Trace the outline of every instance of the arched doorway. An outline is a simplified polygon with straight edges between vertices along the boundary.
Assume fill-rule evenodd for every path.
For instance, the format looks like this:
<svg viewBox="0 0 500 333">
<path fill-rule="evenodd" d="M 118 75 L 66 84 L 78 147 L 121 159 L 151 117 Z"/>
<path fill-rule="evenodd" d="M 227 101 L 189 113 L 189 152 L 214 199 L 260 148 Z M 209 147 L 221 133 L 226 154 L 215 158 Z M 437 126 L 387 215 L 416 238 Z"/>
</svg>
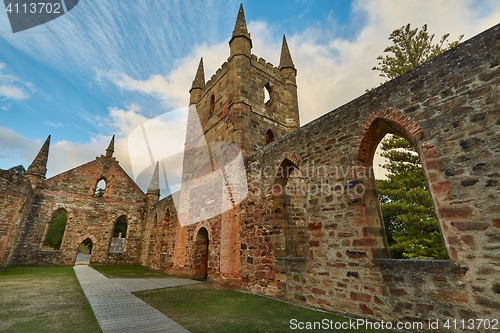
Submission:
<svg viewBox="0 0 500 333">
<path fill-rule="evenodd" d="M 91 253 L 92 255 L 93 244 L 92 240 L 89 238 L 87 238 L 81 242 L 78 247 L 77 255 L 75 263 L 75 265 L 87 265 L 90 263 Z"/>
<path fill-rule="evenodd" d="M 206 228 L 203 227 L 199 229 L 196 237 L 195 250 L 193 263 L 194 273 L 194 279 L 206 279 L 208 275 L 207 270 L 208 272 L 208 257 L 209 241 L 208 232 Z"/>
</svg>

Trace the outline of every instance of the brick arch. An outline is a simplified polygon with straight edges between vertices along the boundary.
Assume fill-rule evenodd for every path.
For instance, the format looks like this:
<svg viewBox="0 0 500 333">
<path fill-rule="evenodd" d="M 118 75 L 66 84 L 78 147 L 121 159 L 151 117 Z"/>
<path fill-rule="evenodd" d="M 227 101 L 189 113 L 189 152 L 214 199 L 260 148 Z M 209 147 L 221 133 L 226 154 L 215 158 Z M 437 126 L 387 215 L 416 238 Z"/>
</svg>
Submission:
<svg viewBox="0 0 500 333">
<path fill-rule="evenodd" d="M 194 230 L 194 235 L 197 235 L 198 233 L 201 228 L 205 228 L 207 230 L 208 234 L 209 240 L 212 239 L 212 229 L 210 225 L 210 224 L 202 222 L 201 223 L 197 223 L 196 227 Z"/>
<path fill-rule="evenodd" d="M 71 211 L 64 207 L 60 207 L 52 211 L 52 214 L 50 216 L 51 219 L 55 217 L 60 211 L 65 211 L 65 212 L 67 216 L 69 221 L 70 212 Z"/>
<path fill-rule="evenodd" d="M 287 152 L 284 152 L 276 159 L 275 166 L 278 167 L 282 164 L 285 159 L 287 159 L 294 163 L 297 167 L 301 164 L 300 163 L 299 157 L 291 153 Z"/>
<path fill-rule="evenodd" d="M 274 95 L 275 93 L 273 88 L 270 83 L 266 83 L 264 86 L 265 92 L 266 90 L 269 97 L 268 101 L 267 99 L 267 102 L 265 98 L 264 99 L 265 106 L 269 108 L 272 108 L 274 104 Z M 264 97 L 265 97 L 265 93 L 264 92 Z"/>
<path fill-rule="evenodd" d="M 275 137 L 273 131 L 270 129 L 269 128 L 265 135 L 266 143 L 266 145 L 271 143 L 275 141 Z"/>
<path fill-rule="evenodd" d="M 368 118 L 363 121 L 359 135 L 355 137 L 352 145 L 354 154 L 354 160 L 356 165 L 361 166 L 371 166 L 376 148 L 385 135 L 389 133 L 404 137 L 412 143 L 420 154 L 420 143 L 425 138 L 424 133 L 420 125 L 412 118 L 403 114 L 399 111 L 392 109 L 384 109 L 371 114 Z"/>
<path fill-rule="evenodd" d="M 389 254 L 387 238 L 375 181 L 374 174 L 372 170 L 374 155 L 377 147 L 386 134 L 395 134 L 408 140 L 416 149 L 419 156 L 434 207 L 438 206 L 435 197 L 432 184 L 426 171 L 429 167 L 427 164 L 426 157 L 440 155 L 434 146 L 425 144 L 425 133 L 416 120 L 393 109 L 383 109 L 372 114 L 362 123 L 360 133 L 353 141 L 353 165 L 360 167 L 363 175 L 362 183 L 365 189 L 362 199 L 363 205 L 365 223 L 370 230 L 371 246 L 369 250 L 374 258 L 388 258 Z M 438 214 L 436 214 L 441 235 L 449 256 L 450 251 L 443 233 L 442 226 Z"/>
<path fill-rule="evenodd" d="M 89 238 L 92 242 L 93 246 L 93 250 L 94 252 L 98 244 L 97 240 L 93 235 L 89 234 L 81 236 L 77 240 L 76 245 L 74 245 L 74 250 L 78 250 L 79 245 L 86 239 Z"/>
</svg>

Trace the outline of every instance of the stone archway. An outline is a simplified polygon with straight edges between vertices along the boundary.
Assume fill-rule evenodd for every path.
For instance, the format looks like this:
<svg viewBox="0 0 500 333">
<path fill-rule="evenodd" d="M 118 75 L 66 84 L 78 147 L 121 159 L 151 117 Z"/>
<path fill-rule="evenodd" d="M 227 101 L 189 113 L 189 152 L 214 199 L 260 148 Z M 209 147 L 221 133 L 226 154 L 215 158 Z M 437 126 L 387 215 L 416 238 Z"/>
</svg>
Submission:
<svg viewBox="0 0 500 333">
<path fill-rule="evenodd" d="M 437 153 L 434 146 L 427 146 L 425 143 L 425 133 L 417 122 L 412 118 L 392 109 L 385 109 L 374 113 L 364 121 L 361 127 L 360 135 L 356 137 L 353 143 L 353 148 L 356 171 L 360 176 L 360 178 L 350 183 L 360 182 L 364 189 L 362 196 L 363 207 L 365 214 L 365 220 L 370 231 L 371 243 L 371 256 L 374 258 L 390 258 L 388 239 L 385 229 L 373 167 L 373 163 L 376 149 L 379 144 L 387 134 L 392 134 L 405 139 L 414 147 L 420 160 L 426 183 L 426 188 L 429 189 L 431 200 L 434 200 L 432 187 L 432 182 L 426 174 L 426 158 L 429 154 L 429 149 L 435 153 Z M 444 246 L 446 247 L 445 240 L 438 220 L 439 233 Z M 433 206 L 437 206 L 435 200 Z M 430 228 L 429 224 L 425 228 Z"/>
<path fill-rule="evenodd" d="M 208 261 L 209 239 L 208 232 L 206 228 L 202 227 L 198 231 L 196 238 L 195 248 L 193 261 L 194 279 L 206 279 L 208 276 Z"/>
<path fill-rule="evenodd" d="M 76 256 L 75 265 L 87 265 L 90 263 L 91 259 L 92 251 L 93 251 L 94 243 L 91 239 L 91 238 L 88 237 L 79 243 Z"/>
</svg>

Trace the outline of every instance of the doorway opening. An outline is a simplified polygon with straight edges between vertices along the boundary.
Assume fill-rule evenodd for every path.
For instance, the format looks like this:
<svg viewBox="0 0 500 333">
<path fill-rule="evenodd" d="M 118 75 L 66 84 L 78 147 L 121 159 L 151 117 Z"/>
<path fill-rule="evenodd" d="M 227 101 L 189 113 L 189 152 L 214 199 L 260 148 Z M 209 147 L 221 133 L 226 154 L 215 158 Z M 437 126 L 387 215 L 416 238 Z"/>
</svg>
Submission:
<svg viewBox="0 0 500 333">
<path fill-rule="evenodd" d="M 196 239 L 194 259 L 193 265 L 194 271 L 194 279 L 200 279 L 205 280 L 208 276 L 208 257 L 209 241 L 208 232 L 206 228 L 202 227 L 198 232 Z"/>
<path fill-rule="evenodd" d="M 75 265 L 88 265 L 90 262 L 93 246 L 92 240 L 89 238 L 87 238 L 81 242 L 78 247 L 78 250 Z"/>
</svg>

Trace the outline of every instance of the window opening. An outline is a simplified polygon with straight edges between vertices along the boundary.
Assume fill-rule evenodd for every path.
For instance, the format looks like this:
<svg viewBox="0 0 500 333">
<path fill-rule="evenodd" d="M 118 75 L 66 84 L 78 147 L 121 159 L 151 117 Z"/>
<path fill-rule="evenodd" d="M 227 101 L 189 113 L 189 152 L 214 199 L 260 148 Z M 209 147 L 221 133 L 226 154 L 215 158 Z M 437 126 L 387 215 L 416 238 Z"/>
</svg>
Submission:
<svg viewBox="0 0 500 333">
<path fill-rule="evenodd" d="M 375 164 L 382 168 L 377 168 L 376 177 L 376 185 L 385 228 L 390 255 L 394 259 L 425 259 L 430 260 L 447 259 L 447 255 L 440 232 L 431 197 L 417 150 L 407 139 L 388 133 L 378 145 L 374 159 Z"/>
<path fill-rule="evenodd" d="M 103 179 L 102 179 L 97 183 L 95 192 L 94 193 L 94 197 L 104 197 L 104 195 L 106 187 L 106 181 Z"/>
<path fill-rule="evenodd" d="M 67 222 L 67 215 L 64 210 L 60 210 L 55 214 L 51 220 L 48 230 L 46 234 L 42 249 L 45 250 L 59 250 L 61 246 L 66 226 Z"/>
<path fill-rule="evenodd" d="M 266 133 L 266 144 L 268 144 L 274 141 L 275 141 L 273 132 L 269 129 Z"/>
</svg>

